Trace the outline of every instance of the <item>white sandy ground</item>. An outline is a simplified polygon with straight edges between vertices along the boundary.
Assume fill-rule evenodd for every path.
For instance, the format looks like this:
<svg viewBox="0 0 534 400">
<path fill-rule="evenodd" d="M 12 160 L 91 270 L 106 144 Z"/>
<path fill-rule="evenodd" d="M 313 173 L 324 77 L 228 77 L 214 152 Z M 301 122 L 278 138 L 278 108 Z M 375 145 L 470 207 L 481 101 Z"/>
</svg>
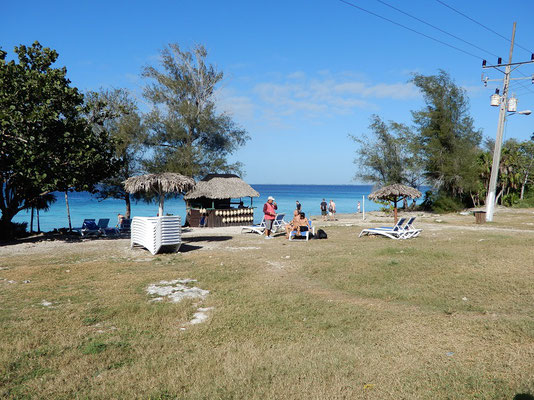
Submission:
<svg viewBox="0 0 534 400">
<path fill-rule="evenodd" d="M 43 237 L 42 241 L 30 242 L 23 240 L 16 244 L 0 245 L 0 256 L 11 256 L 19 254 L 47 254 L 60 253 L 82 255 L 87 254 L 87 258 L 81 258 L 77 262 L 97 261 L 94 256 L 95 251 L 100 253 L 102 258 L 127 258 L 134 262 L 147 262 L 155 260 L 147 251 L 141 248 L 130 249 L 130 239 L 120 239 L 90 238 L 79 240 L 66 241 Z M 188 238 L 207 239 L 195 241 L 190 245 L 201 247 L 197 250 L 203 251 L 217 249 L 229 251 L 258 251 L 264 246 L 260 236 L 254 233 L 245 233 L 241 235 L 241 227 L 205 228 L 184 228 L 182 235 L 186 247 Z M 507 228 L 490 225 L 474 225 L 474 218 L 472 214 L 467 215 L 453 214 L 443 215 L 420 212 L 402 213 L 402 217 L 416 216 L 416 226 L 424 229 L 424 234 L 446 230 L 490 231 L 506 233 L 521 232 L 534 234 L 534 211 L 530 211 L 533 219 L 524 222 L 525 229 Z M 366 219 L 362 220 L 362 214 L 339 214 L 336 221 L 322 221 L 320 216 L 312 216 L 313 225 L 317 228 L 323 228 L 328 232 L 328 226 L 353 226 L 361 229 L 379 224 L 392 225 L 392 217 L 381 212 L 366 213 Z M 525 212 L 525 210 L 520 210 L 498 207 L 495 214 Z M 234 241 L 239 237 L 253 237 L 259 239 L 252 243 L 247 240 Z M 473 225 L 455 225 L 454 221 L 459 218 Z M 207 240 L 208 237 L 228 237 L 233 240 Z M 10 267 L 2 264 L 1 268 Z"/>
<path fill-rule="evenodd" d="M 204 290 L 197 287 L 190 287 L 186 285 L 197 281 L 193 279 L 176 279 L 178 280 L 165 281 L 161 281 L 158 283 L 150 284 L 146 290 L 147 294 L 154 296 L 150 301 L 162 301 L 166 298 L 175 303 L 179 302 L 186 298 L 193 298 L 204 299 L 209 294 L 209 290 Z"/>
<path fill-rule="evenodd" d="M 204 300 L 209 293 L 209 290 L 204 290 L 194 286 L 193 287 L 187 286 L 197 281 L 194 279 L 185 278 L 187 279 L 179 279 L 168 281 L 162 281 L 149 285 L 146 290 L 147 294 L 156 297 L 152 297 L 151 302 L 159 302 L 167 299 L 175 303 L 179 302 L 187 298 Z M 215 308 L 211 307 L 199 307 L 192 317 L 194 318 L 181 327 L 180 330 L 186 330 L 186 325 L 195 325 L 205 322 L 209 317 L 209 313 Z"/>
</svg>

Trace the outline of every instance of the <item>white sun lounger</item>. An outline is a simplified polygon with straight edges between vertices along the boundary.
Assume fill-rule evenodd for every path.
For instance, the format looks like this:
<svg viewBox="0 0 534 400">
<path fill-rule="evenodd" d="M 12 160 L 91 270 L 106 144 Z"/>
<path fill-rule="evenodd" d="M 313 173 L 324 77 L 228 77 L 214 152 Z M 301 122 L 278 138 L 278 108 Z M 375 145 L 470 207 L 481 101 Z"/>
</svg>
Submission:
<svg viewBox="0 0 534 400">
<path fill-rule="evenodd" d="M 287 223 L 284 219 L 286 213 L 280 213 L 282 214 L 277 214 L 273 222 L 271 233 L 271 235 L 284 230 Z M 260 223 L 255 225 L 249 226 L 243 226 L 241 229 L 241 233 L 244 233 L 244 231 L 254 232 L 259 234 L 263 234 L 265 227 L 265 216 Z"/>
<path fill-rule="evenodd" d="M 394 227 L 388 227 L 370 228 L 362 230 L 359 236 L 360 237 L 364 235 L 378 235 L 387 237 L 396 240 L 400 239 L 404 239 L 403 235 L 405 234 L 405 230 L 403 226 L 402 226 L 406 220 L 406 218 L 401 218 Z"/>
<path fill-rule="evenodd" d="M 154 255 L 164 248 L 171 248 L 177 252 L 181 244 L 181 218 L 178 216 L 164 216 L 162 217 L 134 217 L 131 224 L 131 248 L 135 245 L 139 245 L 146 248 Z"/>
<path fill-rule="evenodd" d="M 263 234 L 263 233 L 265 229 L 265 218 L 263 218 L 261 222 L 258 224 L 253 225 L 249 226 L 243 226 L 241 229 L 241 233 L 245 233 L 242 231 L 247 231 L 260 234 L 260 235 Z"/>
<path fill-rule="evenodd" d="M 413 225 L 414 221 L 415 221 L 416 217 L 411 217 L 408 221 L 404 227 L 404 237 L 402 238 L 407 239 L 414 238 L 418 236 L 419 236 L 422 231 L 422 229 L 415 228 Z"/>
<path fill-rule="evenodd" d="M 284 231 L 285 227 L 288 223 L 284 220 L 285 214 L 286 213 L 280 213 L 282 214 L 277 214 L 274 221 L 273 222 L 272 230 L 272 234 L 278 233 L 280 231 Z"/>
</svg>

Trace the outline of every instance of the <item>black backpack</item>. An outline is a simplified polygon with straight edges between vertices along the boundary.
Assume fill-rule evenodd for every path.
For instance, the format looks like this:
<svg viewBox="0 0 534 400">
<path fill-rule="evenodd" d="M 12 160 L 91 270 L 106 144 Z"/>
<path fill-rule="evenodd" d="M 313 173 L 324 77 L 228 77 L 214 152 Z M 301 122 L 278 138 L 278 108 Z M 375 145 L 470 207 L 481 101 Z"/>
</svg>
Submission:
<svg viewBox="0 0 534 400">
<path fill-rule="evenodd" d="M 317 239 L 327 239 L 327 235 L 325 231 L 323 229 L 319 229 L 316 234 L 315 237 Z"/>
</svg>

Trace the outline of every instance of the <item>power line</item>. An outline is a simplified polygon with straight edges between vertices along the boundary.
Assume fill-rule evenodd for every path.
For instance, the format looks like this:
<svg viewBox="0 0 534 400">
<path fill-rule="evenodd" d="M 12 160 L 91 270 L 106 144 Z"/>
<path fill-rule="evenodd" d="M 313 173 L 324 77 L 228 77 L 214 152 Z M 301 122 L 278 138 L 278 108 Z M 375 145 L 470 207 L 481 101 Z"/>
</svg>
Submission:
<svg viewBox="0 0 534 400">
<path fill-rule="evenodd" d="M 500 37 L 509 42 L 512 42 L 508 38 L 504 36 L 483 24 L 479 22 L 465 14 L 459 11 L 440 0 L 436 0 L 437 2 L 450 9 L 466 18 L 484 28 Z M 534 53 L 530 50 L 523 47 L 516 43 L 516 46 L 530 53 L 530 54 Z"/>
<path fill-rule="evenodd" d="M 347 1 L 343 0 L 338 0 L 345 4 L 358 9 L 379 18 L 410 31 L 427 38 L 446 46 L 454 49 L 477 59 L 483 60 L 483 58 L 450 44 L 423 33 L 411 28 L 390 19 L 373 12 L 365 9 Z"/>
<path fill-rule="evenodd" d="M 380 0 L 375 0 L 380 3 L 385 5 L 399 12 L 412 18 L 433 28 L 447 35 L 465 43 L 475 48 L 491 55 L 495 57 L 499 57 L 499 56 L 474 44 L 467 41 L 438 27 L 421 19 L 395 7 L 387 2 Z"/>
</svg>

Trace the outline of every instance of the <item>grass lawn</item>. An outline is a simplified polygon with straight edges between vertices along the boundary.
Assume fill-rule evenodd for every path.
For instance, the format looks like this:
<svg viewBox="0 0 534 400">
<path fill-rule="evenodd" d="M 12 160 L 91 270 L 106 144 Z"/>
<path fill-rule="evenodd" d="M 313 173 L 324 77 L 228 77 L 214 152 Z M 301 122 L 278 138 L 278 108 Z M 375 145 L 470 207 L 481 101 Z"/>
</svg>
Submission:
<svg viewBox="0 0 534 400">
<path fill-rule="evenodd" d="M 0 253 L 0 398 L 23 398 L 272 399 L 513 399 L 518 393 L 534 393 L 534 231 L 520 221 L 534 221 L 532 210 L 525 210 L 523 219 L 510 215 L 508 232 L 506 219 L 492 225 L 496 230 L 474 229 L 472 222 L 454 225 L 443 216 L 443 228 L 430 223 L 419 238 L 405 241 L 357 237 L 361 227 L 349 226 L 327 227 L 328 240 L 310 241 L 265 240 L 255 235 L 189 237 L 183 253 L 152 256 L 142 249 L 130 251 L 126 240 L 97 240 L 81 243 L 38 244 L 13 252 L 5 245 Z M 177 303 L 167 301 L 153 302 L 145 289 L 153 282 L 187 278 L 196 279 L 195 286 L 211 291 L 204 300 L 190 299 Z M 188 324 L 199 307 L 213 307 L 206 322 L 194 325 Z"/>
</svg>

